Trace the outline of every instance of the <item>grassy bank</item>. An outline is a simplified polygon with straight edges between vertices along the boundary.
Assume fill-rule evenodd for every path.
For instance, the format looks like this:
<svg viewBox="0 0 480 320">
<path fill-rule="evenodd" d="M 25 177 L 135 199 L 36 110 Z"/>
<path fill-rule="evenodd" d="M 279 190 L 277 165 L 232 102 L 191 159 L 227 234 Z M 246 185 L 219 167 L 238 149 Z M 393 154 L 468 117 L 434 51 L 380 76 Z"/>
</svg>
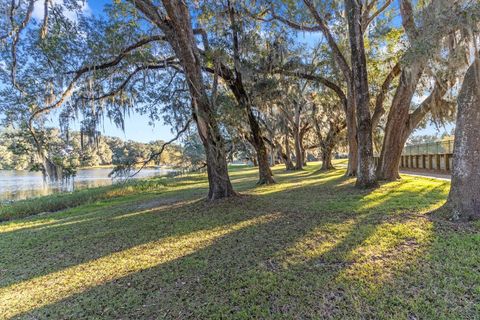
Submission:
<svg viewBox="0 0 480 320">
<path fill-rule="evenodd" d="M 43 213 L 55 212 L 61 210 L 78 206 L 83 204 L 87 204 L 102 200 L 107 200 L 119 197 L 148 192 L 154 194 L 162 190 L 167 182 L 167 178 L 162 177 L 148 180 L 132 180 L 125 184 L 120 184 L 77 190 L 73 192 L 59 193 L 41 197 L 17 201 L 10 203 L 0 203 L 0 222 Z"/>
<path fill-rule="evenodd" d="M 208 185 L 202 173 L 179 178 L 164 178 L 161 185 L 93 202 L 55 213 L 0 223 L 0 318 L 47 319 L 147 319 L 224 318 L 247 319 L 256 318 L 383 319 L 475 319 L 480 313 L 480 227 L 478 223 L 454 224 L 429 213 L 443 205 L 448 192 L 449 182 L 406 176 L 401 181 L 385 184 L 373 191 L 359 191 L 353 187 L 354 180 L 343 178 L 343 169 L 321 174 L 315 164 L 300 172 L 284 172 L 281 166 L 274 169 L 278 185 L 254 188 L 257 172 L 254 168 L 236 168 L 230 173 L 235 186 L 244 196 L 211 204 L 202 201 Z"/>
</svg>

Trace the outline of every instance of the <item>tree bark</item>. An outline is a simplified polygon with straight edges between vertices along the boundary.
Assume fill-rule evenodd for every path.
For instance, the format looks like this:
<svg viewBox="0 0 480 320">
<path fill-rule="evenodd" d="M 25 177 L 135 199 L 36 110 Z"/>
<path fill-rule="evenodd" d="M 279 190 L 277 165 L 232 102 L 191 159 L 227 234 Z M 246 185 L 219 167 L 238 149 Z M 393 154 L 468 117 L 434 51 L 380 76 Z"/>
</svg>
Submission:
<svg viewBox="0 0 480 320">
<path fill-rule="evenodd" d="M 162 0 L 166 15 L 165 17 L 150 0 L 128 0 L 151 21 L 164 32 L 166 39 L 172 47 L 183 68 L 188 84 L 192 102 L 192 113 L 197 125 L 198 131 L 204 147 L 206 155 L 209 186 L 208 200 L 215 200 L 236 195 L 229 178 L 223 137 L 221 135 L 215 115 L 207 93 L 202 74 L 201 57 L 194 37 L 189 9 L 184 1 Z"/>
<path fill-rule="evenodd" d="M 289 140 L 288 133 L 286 133 L 285 138 L 285 155 L 284 159 L 287 171 L 294 170 L 295 168 L 295 167 L 291 159 L 291 152 Z"/>
<path fill-rule="evenodd" d="M 331 120 L 329 131 L 325 139 L 321 144 L 322 160 L 322 165 L 321 170 L 330 170 L 335 169 L 332 163 L 332 153 L 335 146 L 337 142 L 338 136 L 343 129 L 344 129 L 346 125 L 344 122 L 339 124 L 335 123 Z"/>
<path fill-rule="evenodd" d="M 273 178 L 273 174 L 271 170 L 269 160 L 269 156 L 267 150 L 261 131 L 260 127 L 256 118 L 250 106 L 247 105 L 248 118 L 252 134 L 253 145 L 256 151 L 259 171 L 259 179 L 257 184 L 262 185 L 267 184 L 271 184 L 275 183 Z"/>
<path fill-rule="evenodd" d="M 302 170 L 303 168 L 303 158 L 301 144 L 300 133 L 298 129 L 299 128 L 294 128 L 294 132 L 295 152 L 295 170 Z"/>
<path fill-rule="evenodd" d="M 237 101 L 241 108 L 245 110 L 247 114 L 247 117 L 251 132 L 251 138 L 249 139 L 256 152 L 257 161 L 259 170 L 259 179 L 257 184 L 262 185 L 275 183 L 269 161 L 269 157 L 260 126 L 258 121 L 253 112 L 249 97 L 243 85 L 241 76 L 239 72 L 236 72 L 236 77 L 233 83 L 230 83 L 229 86 Z"/>
<path fill-rule="evenodd" d="M 424 69 L 424 61 L 414 62 L 402 70 L 399 83 L 393 99 L 385 128 L 384 140 L 377 169 L 377 175 L 379 179 L 392 181 L 400 178 L 398 169 L 404 145 L 410 133 L 408 129 L 409 115 L 410 107 L 412 99 L 415 93 L 416 88 Z"/>
<path fill-rule="evenodd" d="M 356 109 L 354 98 L 353 88 L 350 88 L 348 94 L 348 106 L 346 110 L 347 137 L 349 150 L 348 155 L 348 163 L 346 173 L 345 175 L 348 177 L 353 177 L 357 175 L 358 161 L 358 149 L 357 132 Z"/>
<path fill-rule="evenodd" d="M 401 155 L 406 141 L 413 131 L 425 117 L 434 107 L 440 109 L 448 109 L 450 103 L 442 99 L 449 89 L 453 86 L 455 82 L 448 79 L 437 79 L 434 88 L 430 94 L 420 105 L 414 112 L 408 113 L 415 88 L 411 89 L 406 95 L 404 87 L 401 81 L 397 91 L 402 98 L 398 99 L 395 95 L 392 107 L 389 116 L 385 130 L 384 145 L 383 143 L 379 164 L 377 168 L 377 178 L 380 179 L 392 181 L 400 178 L 399 173 L 399 166 L 401 159 Z"/>
<path fill-rule="evenodd" d="M 334 146 L 330 144 L 322 144 L 321 148 L 322 164 L 321 170 L 323 171 L 327 171 L 335 169 L 335 168 L 332 163 L 332 154 Z"/>
<path fill-rule="evenodd" d="M 307 166 L 307 160 L 308 162 L 307 155 L 307 151 L 305 150 L 304 143 L 304 139 L 306 134 L 307 134 L 311 127 L 310 126 L 307 122 L 300 130 L 299 137 L 299 143 L 301 151 L 302 161 L 302 163 L 303 167 Z"/>
<path fill-rule="evenodd" d="M 480 162 L 479 160 L 480 152 L 480 61 L 477 57 L 474 63 L 470 66 L 465 76 L 463 84 L 458 97 L 458 104 L 457 119 L 455 133 L 452 180 L 450 192 L 447 205 L 453 210 L 455 217 L 463 220 L 480 219 Z"/>
<path fill-rule="evenodd" d="M 295 170 L 302 170 L 304 161 L 303 157 L 302 148 L 302 142 L 301 121 L 301 117 L 300 119 L 302 109 L 302 105 L 297 102 L 295 104 L 295 112 L 293 122 L 293 131 L 295 151 Z"/>
<path fill-rule="evenodd" d="M 359 1 L 351 0 L 345 0 L 348 24 L 351 54 L 355 101 L 357 117 L 358 165 L 356 186 L 360 188 L 369 188 L 378 186 L 375 173 L 373 153 L 373 146 L 372 123 L 369 107 L 370 101 L 367 67 L 364 43 L 362 27 L 362 6 Z"/>
</svg>

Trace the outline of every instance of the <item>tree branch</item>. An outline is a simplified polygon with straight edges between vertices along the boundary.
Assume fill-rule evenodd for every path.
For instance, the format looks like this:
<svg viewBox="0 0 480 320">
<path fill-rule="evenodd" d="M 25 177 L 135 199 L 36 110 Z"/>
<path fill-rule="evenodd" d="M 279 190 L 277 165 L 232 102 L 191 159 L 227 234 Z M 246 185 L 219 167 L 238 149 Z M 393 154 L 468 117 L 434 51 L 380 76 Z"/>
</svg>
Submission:
<svg viewBox="0 0 480 320">
<path fill-rule="evenodd" d="M 380 91 L 376 98 L 375 104 L 375 108 L 372 117 L 372 128 L 376 128 L 381 118 L 385 114 L 384 102 L 389 89 L 392 82 L 401 72 L 400 63 L 397 63 L 391 70 L 385 79 Z"/>
<path fill-rule="evenodd" d="M 127 178 L 131 178 L 138 174 L 141 170 L 143 170 L 148 163 L 160 157 L 164 151 L 166 147 L 174 142 L 179 139 L 182 134 L 186 131 L 187 131 L 191 123 L 192 119 L 189 119 L 181 130 L 177 132 L 176 136 L 167 142 L 162 145 L 161 149 L 157 152 L 152 153 L 147 160 L 143 162 L 142 166 L 134 173 Z M 132 165 L 140 164 L 139 163 L 141 162 L 137 162 Z"/>
</svg>

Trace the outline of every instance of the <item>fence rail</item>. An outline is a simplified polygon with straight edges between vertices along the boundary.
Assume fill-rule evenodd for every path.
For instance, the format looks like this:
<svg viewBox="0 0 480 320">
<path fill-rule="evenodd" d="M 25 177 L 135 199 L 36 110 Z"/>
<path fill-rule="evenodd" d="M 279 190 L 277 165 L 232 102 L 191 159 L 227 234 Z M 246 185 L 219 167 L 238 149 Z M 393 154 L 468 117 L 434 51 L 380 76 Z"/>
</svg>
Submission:
<svg viewBox="0 0 480 320">
<path fill-rule="evenodd" d="M 445 140 L 434 142 L 419 144 L 407 146 L 403 149 L 402 155 L 420 155 L 449 154 L 453 154 L 453 149 L 454 141 L 453 139 Z"/>
</svg>

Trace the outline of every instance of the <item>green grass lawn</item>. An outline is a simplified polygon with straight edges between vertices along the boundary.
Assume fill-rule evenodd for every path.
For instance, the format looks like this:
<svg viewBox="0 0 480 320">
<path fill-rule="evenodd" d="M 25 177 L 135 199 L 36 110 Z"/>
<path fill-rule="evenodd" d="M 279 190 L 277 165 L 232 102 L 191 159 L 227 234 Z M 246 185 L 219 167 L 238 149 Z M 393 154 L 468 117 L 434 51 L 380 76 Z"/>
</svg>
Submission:
<svg viewBox="0 0 480 320">
<path fill-rule="evenodd" d="M 255 168 L 237 167 L 230 171 L 235 187 L 243 196 L 210 204 L 203 201 L 207 189 L 206 177 L 202 174 L 176 178 L 162 178 L 146 181 L 149 187 L 138 188 L 58 212 L 0 223 L 0 319 L 187 319 L 244 319 L 258 318 L 295 319 L 480 319 L 480 223 L 452 223 L 431 212 L 442 206 L 448 193 L 449 182 L 405 175 L 401 181 L 384 184 L 377 190 L 361 191 L 354 188 L 354 180 L 343 178 L 343 169 L 320 174 L 318 164 L 310 164 L 305 171 L 285 172 L 281 166 L 274 168 L 277 185 L 255 188 L 257 173 Z"/>
</svg>

